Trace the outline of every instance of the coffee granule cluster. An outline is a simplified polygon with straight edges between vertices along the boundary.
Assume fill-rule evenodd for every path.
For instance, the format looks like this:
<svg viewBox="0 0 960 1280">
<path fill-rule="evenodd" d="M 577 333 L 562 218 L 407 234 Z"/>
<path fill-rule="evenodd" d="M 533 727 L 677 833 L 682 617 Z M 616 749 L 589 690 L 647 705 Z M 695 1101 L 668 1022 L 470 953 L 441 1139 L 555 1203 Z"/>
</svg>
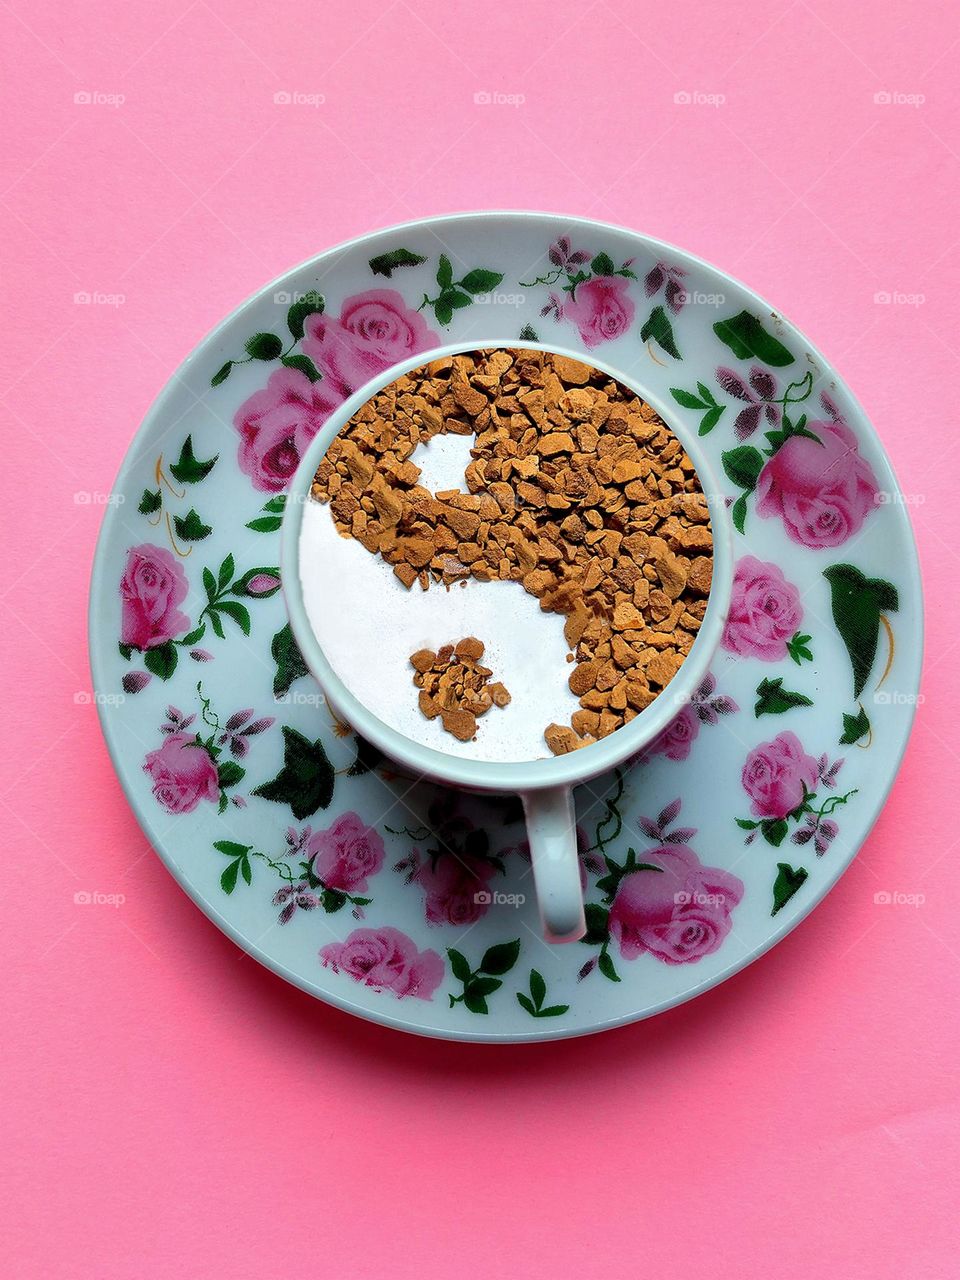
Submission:
<svg viewBox="0 0 960 1280">
<path fill-rule="evenodd" d="M 389 563 L 407 588 L 465 581 L 517 581 L 549 611 L 565 616 L 564 633 L 574 661 L 568 684 L 581 703 L 568 725 L 548 725 L 543 736 L 553 753 L 563 753 L 608 735 L 635 717 L 665 689 L 689 652 L 704 616 L 711 582 L 713 545 L 707 505 L 692 464 L 675 436 L 652 408 L 623 385 L 585 363 L 546 352 L 519 349 L 482 351 L 438 359 L 394 381 L 361 407 L 333 442 L 316 472 L 311 496 L 330 505 L 337 529 Z M 465 477 L 466 490 L 428 491 L 411 456 L 417 447 L 444 432 L 475 436 Z"/>
<path fill-rule="evenodd" d="M 485 652 L 484 643 L 472 635 L 452 644 L 443 645 L 437 652 L 427 649 L 418 650 L 409 657 L 415 672 L 413 682 L 419 689 L 419 708 L 429 720 L 440 716 L 443 729 L 461 741 L 471 741 L 477 732 L 477 720 L 493 706 L 504 707 L 512 700 L 509 692 L 501 682 L 490 683 L 491 669 L 479 663 Z"/>
</svg>

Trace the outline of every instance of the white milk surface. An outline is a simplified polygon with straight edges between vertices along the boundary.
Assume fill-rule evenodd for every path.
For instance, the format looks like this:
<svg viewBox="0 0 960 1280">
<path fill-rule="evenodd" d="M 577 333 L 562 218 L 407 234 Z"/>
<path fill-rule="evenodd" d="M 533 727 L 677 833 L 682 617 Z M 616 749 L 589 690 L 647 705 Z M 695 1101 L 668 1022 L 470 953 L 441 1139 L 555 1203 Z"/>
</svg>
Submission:
<svg viewBox="0 0 960 1280">
<path fill-rule="evenodd" d="M 538 600 L 517 583 L 468 581 L 465 586 L 432 583 L 426 592 L 417 583 L 408 591 L 386 562 L 366 550 L 356 539 L 340 537 L 328 505 L 308 500 L 302 524 L 300 562 L 305 607 L 315 633 L 334 671 L 354 696 L 385 723 L 414 741 L 459 756 L 488 761 L 527 761 L 551 756 L 542 735 L 549 723 L 567 724 L 580 704 L 566 684 L 573 664 L 568 663 L 562 615 L 541 612 Z M 493 707 L 479 719 L 476 740 L 462 743 L 420 713 L 409 655 L 421 648 L 437 649 L 473 634 L 487 646 L 481 663 L 493 670 L 492 681 L 503 681 L 513 698 L 506 708 Z M 442 437 L 459 442 L 460 454 L 451 446 L 438 453 L 431 444 L 423 453 L 433 452 L 428 478 L 425 456 L 413 459 L 424 468 L 423 484 L 434 491 L 461 486 L 463 475 L 462 437 Z"/>
</svg>

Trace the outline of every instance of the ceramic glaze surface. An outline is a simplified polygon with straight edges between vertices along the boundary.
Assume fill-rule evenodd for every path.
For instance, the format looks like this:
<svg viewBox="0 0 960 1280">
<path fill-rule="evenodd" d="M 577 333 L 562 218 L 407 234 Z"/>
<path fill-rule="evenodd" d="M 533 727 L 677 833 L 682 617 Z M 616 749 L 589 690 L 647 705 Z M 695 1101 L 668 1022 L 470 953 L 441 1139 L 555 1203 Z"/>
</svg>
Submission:
<svg viewBox="0 0 960 1280">
<path fill-rule="evenodd" d="M 518 1040 L 580 1034 L 653 1014 L 723 980 L 785 935 L 828 891 L 860 847 L 891 785 L 910 729 L 922 645 L 919 578 L 909 523 L 883 450 L 860 408 L 831 368 L 779 314 L 727 276 L 677 250 L 622 229 L 547 215 L 493 214 L 439 219 L 384 231 L 329 252 L 275 282 L 225 321 L 187 361 L 151 410 L 127 457 L 99 545 L 90 605 L 95 685 L 100 709 L 116 769 L 149 839 L 188 893 L 241 947 L 299 986 L 350 1011 L 408 1030 L 454 1038 Z M 640 757 L 578 789 L 577 810 L 589 929 L 585 942 L 558 948 L 542 943 L 517 800 L 468 796 L 404 776 L 330 713 L 294 642 L 280 591 L 279 532 L 287 489 L 306 448 L 335 409 L 370 380 L 424 350 L 470 342 L 538 342 L 583 352 L 651 390 L 698 439 L 721 481 L 734 541 L 734 592 L 721 646 L 689 702 Z"/>
</svg>

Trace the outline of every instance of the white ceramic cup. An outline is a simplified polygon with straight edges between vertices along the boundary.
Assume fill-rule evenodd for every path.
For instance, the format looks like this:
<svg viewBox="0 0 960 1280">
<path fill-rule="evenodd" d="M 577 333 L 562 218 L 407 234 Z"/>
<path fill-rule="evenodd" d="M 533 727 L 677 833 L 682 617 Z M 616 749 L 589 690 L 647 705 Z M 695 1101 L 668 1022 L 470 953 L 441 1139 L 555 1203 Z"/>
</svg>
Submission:
<svg viewBox="0 0 960 1280">
<path fill-rule="evenodd" d="M 334 712 L 411 775 L 482 793 L 518 793 L 526 818 L 535 886 L 545 938 L 551 942 L 577 941 L 584 934 L 585 926 L 572 789 L 628 760 L 652 741 L 676 715 L 701 682 L 720 642 L 729 606 L 732 583 L 732 540 L 724 496 L 695 437 L 671 420 L 669 409 L 636 383 L 605 364 L 563 348 L 523 341 L 508 349 L 547 351 L 583 362 L 611 376 L 652 406 L 675 433 L 694 465 L 708 505 L 713 533 L 713 578 L 705 616 L 688 656 L 666 690 L 627 724 L 596 743 L 567 754 L 519 762 L 475 761 L 416 743 L 385 723 L 352 694 L 328 662 L 305 609 L 300 564 L 302 517 L 316 470 L 329 445 L 349 420 L 372 396 L 397 378 L 440 357 L 505 346 L 501 341 L 448 346 L 421 353 L 373 378 L 335 410 L 305 452 L 291 484 L 285 509 L 281 542 L 281 577 L 292 630 L 305 660 Z"/>
</svg>

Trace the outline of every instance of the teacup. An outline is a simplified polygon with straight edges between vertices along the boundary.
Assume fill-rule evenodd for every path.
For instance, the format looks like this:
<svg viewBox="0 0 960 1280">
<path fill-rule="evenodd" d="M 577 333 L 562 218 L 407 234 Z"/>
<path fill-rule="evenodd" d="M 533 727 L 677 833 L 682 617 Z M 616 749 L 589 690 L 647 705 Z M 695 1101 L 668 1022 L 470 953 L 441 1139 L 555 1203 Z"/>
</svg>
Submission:
<svg viewBox="0 0 960 1280">
<path fill-rule="evenodd" d="M 335 714 L 411 775 L 478 793 L 518 793 L 525 813 L 533 873 L 544 936 L 550 942 L 577 941 L 586 932 L 577 843 L 573 788 L 631 759 L 652 742 L 686 704 L 702 680 L 719 645 L 728 610 L 732 584 L 732 539 L 722 491 L 696 437 L 671 420 L 670 410 L 653 395 L 608 365 L 592 359 L 586 361 L 650 404 L 679 439 L 694 466 L 709 508 L 713 538 L 713 577 L 705 615 L 689 653 L 666 689 L 631 721 L 598 741 L 567 754 L 519 762 L 474 760 L 417 743 L 378 718 L 375 712 L 355 697 L 333 669 L 317 637 L 305 607 L 300 560 L 303 515 L 317 468 L 331 443 L 351 418 L 372 396 L 399 377 L 438 358 L 502 346 L 496 342 L 476 342 L 422 352 L 371 380 L 336 409 L 306 450 L 293 479 L 285 509 L 281 543 L 281 577 L 292 630 L 304 658 Z M 584 362 L 584 353 L 523 341 L 514 348 L 541 350 Z"/>
</svg>

